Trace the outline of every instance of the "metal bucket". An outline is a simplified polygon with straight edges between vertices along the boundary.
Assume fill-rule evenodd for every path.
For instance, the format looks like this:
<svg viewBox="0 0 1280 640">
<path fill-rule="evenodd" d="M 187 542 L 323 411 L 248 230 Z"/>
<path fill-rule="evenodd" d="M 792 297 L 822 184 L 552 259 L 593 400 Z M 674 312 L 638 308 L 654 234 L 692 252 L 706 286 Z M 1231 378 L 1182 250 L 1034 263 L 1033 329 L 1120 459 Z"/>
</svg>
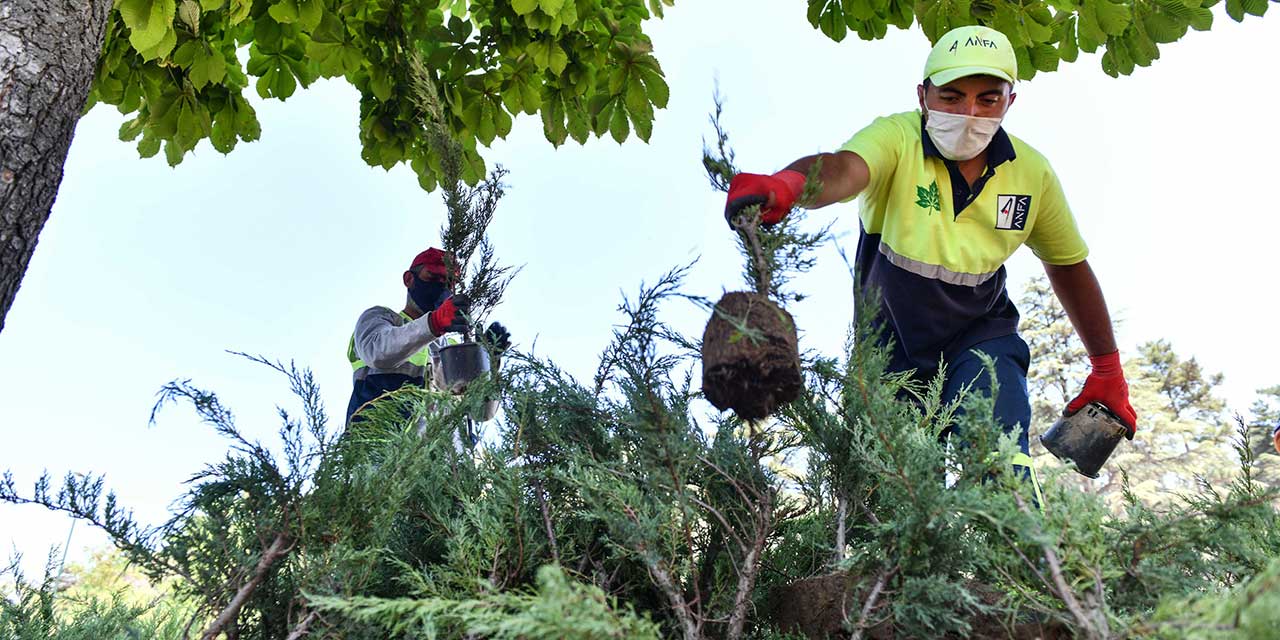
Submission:
<svg viewBox="0 0 1280 640">
<path fill-rule="evenodd" d="M 1113 413 L 1100 403 L 1092 402 L 1074 414 L 1061 416 L 1040 439 L 1045 448 L 1059 459 L 1074 462 L 1079 473 L 1091 478 L 1097 478 L 1100 469 L 1129 430 Z"/>
<path fill-rule="evenodd" d="M 441 360 L 442 374 L 446 388 L 452 393 L 462 393 L 470 382 L 490 371 L 490 362 L 488 352 L 477 342 L 465 342 L 458 344 L 445 346 L 440 349 L 439 353 Z"/>
</svg>

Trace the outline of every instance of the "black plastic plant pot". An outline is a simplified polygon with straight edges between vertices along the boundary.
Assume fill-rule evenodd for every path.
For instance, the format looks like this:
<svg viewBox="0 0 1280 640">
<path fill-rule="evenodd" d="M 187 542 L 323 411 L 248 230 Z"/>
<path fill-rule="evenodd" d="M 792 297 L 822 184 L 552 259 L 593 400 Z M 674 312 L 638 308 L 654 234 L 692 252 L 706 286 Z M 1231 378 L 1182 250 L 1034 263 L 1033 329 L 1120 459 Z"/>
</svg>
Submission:
<svg viewBox="0 0 1280 640">
<path fill-rule="evenodd" d="M 465 342 L 459 344 L 444 346 L 439 351 L 444 382 L 447 389 L 452 393 L 462 393 L 470 382 L 490 371 L 489 355 L 482 345 L 476 342 Z"/>
<path fill-rule="evenodd" d="M 1129 429 L 1101 403 L 1092 402 L 1071 416 L 1061 416 L 1041 438 L 1042 443 L 1048 451 L 1060 459 L 1074 462 L 1079 473 L 1090 478 L 1097 478 L 1100 470 Z"/>
</svg>

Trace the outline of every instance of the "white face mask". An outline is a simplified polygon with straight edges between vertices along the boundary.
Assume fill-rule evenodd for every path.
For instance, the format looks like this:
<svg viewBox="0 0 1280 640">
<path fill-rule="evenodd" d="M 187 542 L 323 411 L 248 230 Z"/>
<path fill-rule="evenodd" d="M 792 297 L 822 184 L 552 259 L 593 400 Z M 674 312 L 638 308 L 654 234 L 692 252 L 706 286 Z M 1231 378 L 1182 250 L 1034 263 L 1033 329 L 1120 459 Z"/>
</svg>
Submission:
<svg viewBox="0 0 1280 640">
<path fill-rule="evenodd" d="M 992 118 L 962 115 L 926 109 L 926 129 L 931 139 L 943 157 L 955 161 L 963 161 L 971 159 L 980 154 L 989 144 L 1001 125 L 1003 118 Z"/>
</svg>

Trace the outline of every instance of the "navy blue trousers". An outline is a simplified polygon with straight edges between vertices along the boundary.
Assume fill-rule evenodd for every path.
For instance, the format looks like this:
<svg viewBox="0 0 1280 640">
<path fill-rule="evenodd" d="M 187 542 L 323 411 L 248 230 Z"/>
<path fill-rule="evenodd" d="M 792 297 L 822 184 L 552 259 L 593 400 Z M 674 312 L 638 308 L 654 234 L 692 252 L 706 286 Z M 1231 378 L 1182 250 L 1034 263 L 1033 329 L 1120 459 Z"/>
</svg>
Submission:
<svg viewBox="0 0 1280 640">
<path fill-rule="evenodd" d="M 1027 454 L 1029 450 L 1029 428 L 1031 421 L 1031 409 L 1027 383 L 1027 378 L 1030 356 L 1028 346 L 1020 336 L 1012 334 L 981 342 L 946 364 L 943 400 L 949 402 L 957 396 L 965 386 L 972 383 L 971 392 L 991 395 L 991 379 L 980 358 L 973 352 L 978 351 L 989 356 L 994 360 L 999 389 L 995 399 L 994 415 L 1006 433 L 1016 433 L 1021 451 Z M 927 382 L 936 372 L 927 372 L 920 377 Z M 955 433 L 962 441 L 964 434 Z"/>
</svg>

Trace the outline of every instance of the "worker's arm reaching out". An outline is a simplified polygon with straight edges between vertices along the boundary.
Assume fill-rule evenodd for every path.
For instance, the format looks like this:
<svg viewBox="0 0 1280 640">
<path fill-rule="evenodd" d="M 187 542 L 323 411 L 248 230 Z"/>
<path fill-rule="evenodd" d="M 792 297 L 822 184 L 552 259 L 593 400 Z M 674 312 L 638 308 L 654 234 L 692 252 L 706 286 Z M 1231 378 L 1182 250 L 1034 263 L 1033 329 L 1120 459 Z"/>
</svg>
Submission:
<svg viewBox="0 0 1280 640">
<path fill-rule="evenodd" d="M 1093 401 L 1099 401 L 1118 416 L 1130 429 L 1128 436 L 1131 440 L 1136 430 L 1137 416 L 1129 401 L 1128 386 L 1124 376 L 1109 314 L 1099 283 L 1087 260 L 1071 265 L 1043 264 L 1051 285 L 1090 357 L 1092 369 L 1081 393 L 1067 405 L 1067 413 L 1074 413 Z"/>
<path fill-rule="evenodd" d="M 730 183 L 725 217 L 730 220 L 742 209 L 754 205 L 761 205 L 761 221 L 767 225 L 779 223 L 797 203 L 812 208 L 819 208 L 857 196 L 870 183 L 870 169 L 862 157 L 848 150 L 834 153 L 822 153 L 798 159 L 783 170 L 773 175 L 739 173 Z M 818 177 L 822 188 L 813 202 L 798 203 L 809 171 L 814 163 L 821 161 Z"/>
<path fill-rule="evenodd" d="M 356 355 L 367 364 L 378 369 L 393 369 L 406 361 L 436 337 L 431 328 L 430 315 L 424 315 L 414 320 L 402 323 L 398 313 L 384 307 L 375 307 L 365 311 L 358 320 L 354 333 Z"/>
<path fill-rule="evenodd" d="M 470 301 L 464 294 L 447 297 L 436 309 L 405 322 L 396 312 L 384 307 L 376 307 L 366 310 L 358 320 L 354 334 L 356 355 L 367 364 L 379 369 L 391 369 L 403 363 L 427 345 L 431 340 L 450 332 L 463 332 L 466 328 L 465 312 L 469 309 Z"/>
<path fill-rule="evenodd" d="M 814 163 L 821 161 L 818 178 L 821 183 L 821 189 L 812 203 L 800 203 L 808 208 L 819 208 L 855 197 L 865 189 L 870 182 L 870 168 L 864 159 L 856 153 L 844 150 L 833 153 L 823 153 L 805 157 L 797 160 L 786 168 L 806 176 Z"/>
<path fill-rule="evenodd" d="M 1071 265 L 1058 265 L 1044 264 L 1045 271 L 1056 295 L 1090 356 L 1099 356 L 1117 351 L 1111 320 L 1099 283 L 1087 260 Z"/>
</svg>

